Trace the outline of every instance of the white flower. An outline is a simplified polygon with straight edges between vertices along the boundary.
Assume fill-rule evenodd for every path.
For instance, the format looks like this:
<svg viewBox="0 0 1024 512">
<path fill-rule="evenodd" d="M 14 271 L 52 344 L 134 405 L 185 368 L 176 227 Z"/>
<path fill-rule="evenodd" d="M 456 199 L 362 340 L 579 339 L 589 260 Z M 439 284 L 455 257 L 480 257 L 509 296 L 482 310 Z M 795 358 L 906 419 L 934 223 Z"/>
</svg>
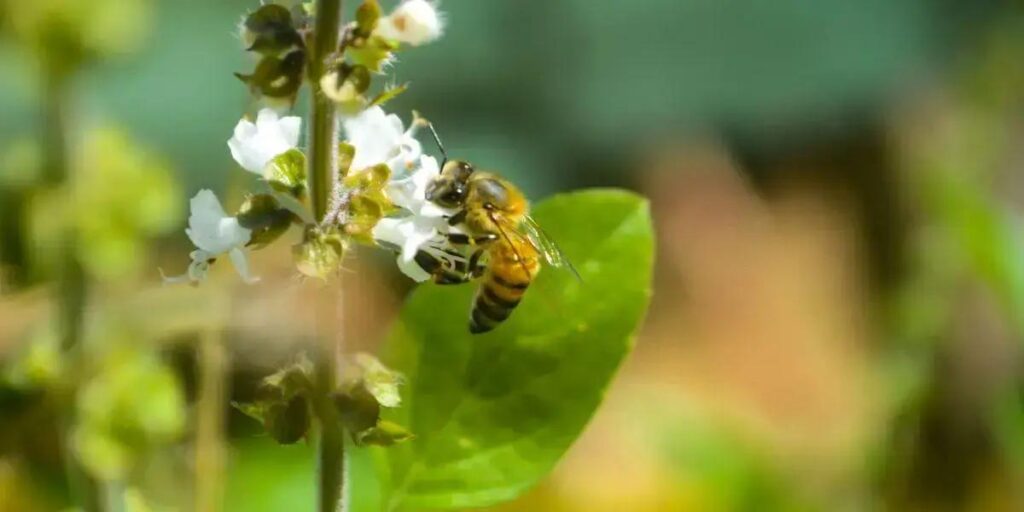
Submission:
<svg viewBox="0 0 1024 512">
<path fill-rule="evenodd" d="M 438 217 L 430 217 L 415 215 L 410 215 L 402 218 L 384 218 L 379 220 L 372 233 L 375 240 L 382 241 L 400 248 L 400 252 L 397 259 L 398 268 L 408 276 L 418 282 L 427 281 L 431 276 L 415 262 L 415 255 L 421 250 L 433 253 L 443 246 L 444 239 L 439 230 L 444 229 L 445 219 Z"/>
<path fill-rule="evenodd" d="M 233 135 L 227 142 L 233 159 L 246 170 L 263 176 L 266 165 L 279 155 L 297 147 L 302 119 L 296 116 L 280 117 L 272 108 L 264 108 L 259 111 L 255 124 L 243 117 L 235 127 Z"/>
<path fill-rule="evenodd" d="M 346 141 L 353 146 L 355 151 L 349 172 L 356 172 L 382 163 L 387 164 L 394 176 L 407 174 L 416 164 L 423 149 L 414 136 L 419 125 L 415 123 L 406 131 L 401 120 L 396 114 L 387 114 L 380 106 L 374 106 L 364 110 L 357 115 L 343 120 Z"/>
<path fill-rule="evenodd" d="M 405 177 L 391 180 L 385 187 L 385 193 L 394 205 L 401 207 L 415 215 L 419 215 L 431 217 L 441 217 L 449 212 L 426 200 L 426 189 L 429 184 L 439 173 L 439 166 L 436 159 L 431 156 L 422 155 L 419 159 L 419 166 Z"/>
<path fill-rule="evenodd" d="M 433 41 L 442 36 L 444 25 L 444 20 L 433 2 L 425 0 L 406 0 L 387 16 L 380 19 L 374 34 L 387 39 L 416 46 Z"/>
<path fill-rule="evenodd" d="M 447 223 L 446 217 L 450 212 L 425 199 L 427 185 L 439 172 L 437 160 L 433 157 L 424 155 L 419 158 L 419 166 L 406 177 L 390 181 L 385 188 L 385 192 L 392 203 L 403 208 L 408 214 L 404 216 L 380 219 L 372 232 L 375 240 L 400 248 L 397 264 L 401 271 L 418 282 L 427 281 L 431 276 L 415 262 L 415 257 L 418 252 L 423 251 L 443 259 L 452 259 L 451 255 L 443 250 L 448 246 L 445 234 L 450 228 Z"/>
<path fill-rule="evenodd" d="M 186 233 L 197 249 L 190 254 L 191 262 L 186 275 L 164 278 L 166 282 L 199 282 L 206 278 L 211 262 L 221 255 L 227 253 L 234 266 L 245 282 L 251 283 L 259 280 L 250 275 L 244 248 L 251 238 L 252 231 L 241 226 L 237 218 L 227 214 L 212 191 L 204 189 L 199 191 L 190 201 L 190 209 L 189 226 Z"/>
</svg>

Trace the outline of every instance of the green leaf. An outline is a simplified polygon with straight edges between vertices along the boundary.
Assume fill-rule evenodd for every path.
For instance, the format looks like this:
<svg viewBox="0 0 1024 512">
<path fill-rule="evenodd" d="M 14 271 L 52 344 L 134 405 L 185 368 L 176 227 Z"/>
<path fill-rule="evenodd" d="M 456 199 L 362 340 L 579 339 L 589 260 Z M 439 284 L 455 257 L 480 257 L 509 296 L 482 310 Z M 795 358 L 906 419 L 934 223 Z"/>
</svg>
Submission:
<svg viewBox="0 0 1024 512">
<path fill-rule="evenodd" d="M 653 254 L 652 228 L 646 200 L 631 193 L 613 190 L 592 190 L 554 197 L 536 207 L 535 216 L 578 268 L 584 282 L 578 282 L 569 272 L 549 268 L 542 271 L 511 318 L 491 333 L 473 336 L 468 333 L 468 313 L 475 286 L 422 286 L 412 294 L 383 353 L 384 363 L 407 376 L 404 406 L 386 412 L 387 419 L 406 426 L 416 438 L 374 454 L 385 459 L 387 471 L 353 473 L 351 485 L 374 487 L 384 494 L 385 510 L 481 507 L 515 498 L 548 473 L 577 437 L 596 410 L 613 375 L 632 346 L 633 336 L 649 302 Z"/>
</svg>

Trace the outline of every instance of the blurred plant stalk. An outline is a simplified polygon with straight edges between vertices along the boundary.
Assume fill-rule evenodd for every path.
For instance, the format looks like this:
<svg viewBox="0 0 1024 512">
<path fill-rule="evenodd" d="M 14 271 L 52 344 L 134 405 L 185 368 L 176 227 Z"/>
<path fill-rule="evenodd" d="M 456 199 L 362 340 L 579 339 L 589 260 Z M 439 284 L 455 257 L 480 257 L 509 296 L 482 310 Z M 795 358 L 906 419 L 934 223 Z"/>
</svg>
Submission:
<svg viewBox="0 0 1024 512">
<path fill-rule="evenodd" d="M 44 189 L 67 188 L 72 180 L 69 172 L 68 121 L 70 92 L 69 85 L 78 62 L 53 56 L 45 61 L 43 76 L 44 90 L 42 110 L 42 142 L 43 152 L 42 185 Z M 60 344 L 75 368 L 80 358 L 87 290 L 87 283 L 77 249 L 77 236 L 70 219 L 62 219 L 65 223 L 58 246 L 51 249 L 59 252 L 54 298 L 56 309 Z M 66 390 L 60 398 L 64 415 L 61 427 L 65 465 L 71 489 L 77 505 L 86 511 L 98 511 L 103 509 L 96 480 L 92 479 L 70 452 L 70 428 L 74 423 L 74 390 Z"/>
<path fill-rule="evenodd" d="M 228 400 L 227 383 L 227 370 L 229 362 L 221 331 L 215 327 L 211 326 L 205 329 L 199 338 L 197 350 L 200 382 L 197 410 L 197 421 L 195 445 L 195 512 L 216 512 L 223 509 L 225 474 L 225 459 L 226 451 L 224 437 L 225 416 L 223 406 Z"/>
<path fill-rule="evenodd" d="M 309 184 L 314 218 L 320 223 L 327 213 L 327 202 L 337 169 L 338 126 L 335 103 L 322 93 L 319 82 L 324 74 L 326 61 L 338 48 L 342 0 L 317 0 L 315 4 L 315 24 L 309 68 L 311 91 L 309 142 Z M 319 477 L 318 506 L 320 512 L 332 512 L 343 510 L 344 434 L 337 411 L 332 403 L 331 395 L 338 382 L 338 355 L 342 351 L 340 329 L 335 337 L 327 331 L 332 322 L 320 308 L 316 308 L 316 325 L 317 343 L 315 361 L 315 402 L 312 406 L 321 426 L 318 450 Z M 319 304 L 342 303 L 340 285 L 336 290 L 320 285 L 317 295 Z M 332 313 L 337 313 L 340 308 L 331 308 Z"/>
</svg>

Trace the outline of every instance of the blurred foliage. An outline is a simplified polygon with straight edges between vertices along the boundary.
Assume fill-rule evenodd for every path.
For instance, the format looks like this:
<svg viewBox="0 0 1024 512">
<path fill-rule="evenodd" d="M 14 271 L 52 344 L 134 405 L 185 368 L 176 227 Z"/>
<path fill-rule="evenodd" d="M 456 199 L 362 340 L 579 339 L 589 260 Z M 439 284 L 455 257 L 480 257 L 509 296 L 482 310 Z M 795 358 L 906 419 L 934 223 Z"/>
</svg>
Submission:
<svg viewBox="0 0 1024 512">
<path fill-rule="evenodd" d="M 104 0 L 85 2 L 78 0 L 41 0 L 29 2 L 14 0 L 4 0 L 0 5 L 0 13 L 5 14 L 7 26 L 15 36 L 38 54 L 52 60 L 59 59 L 74 63 L 82 59 L 129 53 L 137 49 L 148 32 L 151 19 L 151 3 L 146 0 Z"/>
<path fill-rule="evenodd" d="M 93 369 L 94 375 L 82 383 L 77 399 L 77 412 L 78 422 L 72 434 L 75 451 L 80 461 L 96 476 L 110 480 L 123 480 L 149 449 L 175 440 L 182 434 L 185 424 L 184 398 L 176 374 L 157 357 L 142 349 L 121 343 L 107 341 L 115 346 L 102 355 Z"/>
<path fill-rule="evenodd" d="M 181 193 L 173 174 L 162 159 L 139 147 L 121 131 L 101 128 L 89 131 L 74 159 L 73 179 L 65 187 L 45 192 L 34 198 L 30 213 L 35 261 L 52 270 L 62 249 L 60 240 L 68 221 L 77 235 L 79 255 L 90 276 L 103 281 L 130 280 L 146 269 L 147 261 L 138 256 L 144 253 L 147 239 L 170 231 L 180 224 L 183 208 L 180 198 Z"/>
</svg>

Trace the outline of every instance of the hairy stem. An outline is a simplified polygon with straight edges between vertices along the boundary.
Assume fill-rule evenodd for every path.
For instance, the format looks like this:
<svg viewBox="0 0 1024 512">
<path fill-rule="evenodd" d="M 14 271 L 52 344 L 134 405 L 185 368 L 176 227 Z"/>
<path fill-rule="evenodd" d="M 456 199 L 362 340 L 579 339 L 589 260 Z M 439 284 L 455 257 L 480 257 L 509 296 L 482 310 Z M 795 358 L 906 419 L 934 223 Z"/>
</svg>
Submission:
<svg viewBox="0 0 1024 512">
<path fill-rule="evenodd" d="M 315 219 L 319 222 L 325 217 L 333 177 L 336 169 L 337 149 L 337 125 L 335 104 L 321 92 L 320 80 L 325 71 L 327 60 L 338 48 L 341 11 L 341 0 L 317 0 L 315 10 L 316 19 L 309 65 L 309 77 L 312 91 L 311 98 L 311 112 L 309 148 L 309 173 L 312 205 Z"/>
<path fill-rule="evenodd" d="M 309 185 L 314 217 L 318 223 L 323 221 L 327 213 L 328 201 L 337 168 L 337 133 L 336 106 L 321 91 L 319 82 L 326 68 L 326 61 L 338 48 L 342 0 L 317 0 L 315 6 L 315 24 L 309 64 L 309 77 L 311 85 L 311 117 L 309 134 Z M 328 343 L 326 315 L 318 311 L 316 321 L 317 334 L 321 340 L 317 345 L 315 361 L 315 390 L 314 409 L 319 421 L 320 435 L 318 450 L 319 474 L 319 512 L 336 512 L 340 508 L 343 481 L 344 433 L 330 396 L 336 387 L 338 368 L 335 352 L 340 349 L 340 343 Z M 320 298 L 328 297 L 325 289 Z"/>
<path fill-rule="evenodd" d="M 198 402 L 198 415 L 195 445 L 195 511 L 200 512 L 216 512 L 222 509 L 223 500 L 225 447 L 224 442 L 224 411 L 223 407 L 228 395 L 226 390 L 227 352 L 219 331 L 208 327 L 199 339 L 198 356 L 200 383 Z"/>
</svg>

